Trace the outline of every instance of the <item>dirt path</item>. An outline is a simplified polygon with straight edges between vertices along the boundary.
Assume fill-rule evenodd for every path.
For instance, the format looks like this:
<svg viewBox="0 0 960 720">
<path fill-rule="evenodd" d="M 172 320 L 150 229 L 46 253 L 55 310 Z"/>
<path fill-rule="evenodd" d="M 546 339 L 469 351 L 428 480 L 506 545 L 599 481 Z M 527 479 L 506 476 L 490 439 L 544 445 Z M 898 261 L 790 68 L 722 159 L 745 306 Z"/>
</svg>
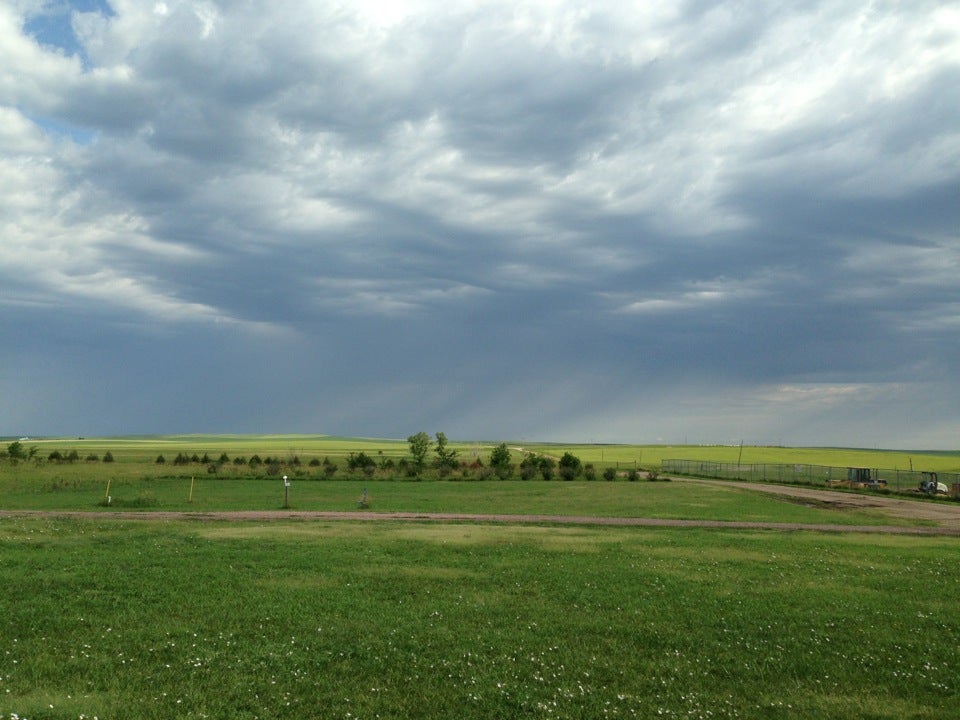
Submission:
<svg viewBox="0 0 960 720">
<path fill-rule="evenodd" d="M 177 521 L 240 521 L 257 522 L 280 521 L 374 521 L 452 522 L 585 525 L 741 529 L 755 529 L 785 531 L 812 531 L 836 533 L 858 532 L 862 533 L 960 537 L 960 527 L 853 526 L 849 525 L 724 521 L 582 516 L 383 512 L 281 511 L 182 512 L 152 511 L 135 512 L 121 511 L 90 512 L 86 511 L 24 511 L 0 511 L 0 518 L 15 517 L 54 517 L 104 520 Z"/>
<path fill-rule="evenodd" d="M 930 521 L 936 523 L 940 528 L 960 531 L 960 504 L 952 502 L 929 500 L 911 500 L 877 494 L 859 493 L 817 489 L 804 487 L 734 481 L 685 478 L 673 478 L 674 481 L 726 487 L 735 487 L 754 492 L 768 493 L 803 501 L 812 506 L 821 507 L 829 507 L 841 510 L 847 509 L 874 510 L 886 515 L 900 519 Z"/>
</svg>

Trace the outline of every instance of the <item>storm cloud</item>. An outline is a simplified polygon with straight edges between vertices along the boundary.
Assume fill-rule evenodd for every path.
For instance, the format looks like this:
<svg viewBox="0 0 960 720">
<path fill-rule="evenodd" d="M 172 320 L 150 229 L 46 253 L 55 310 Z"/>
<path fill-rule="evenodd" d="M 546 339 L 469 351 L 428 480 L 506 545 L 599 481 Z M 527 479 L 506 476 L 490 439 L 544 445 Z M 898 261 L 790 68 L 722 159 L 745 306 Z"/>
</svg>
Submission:
<svg viewBox="0 0 960 720">
<path fill-rule="evenodd" d="M 659 442 L 727 442 L 957 448 L 960 423 L 960 9 L 948 3 L 864 4 L 825 0 L 754 7 L 740 3 L 412 2 L 180 2 L 11 0 L 0 5 L 0 385 L 0 435 L 196 432 L 308 432 L 395 437 L 441 429 L 453 438 Z"/>
</svg>

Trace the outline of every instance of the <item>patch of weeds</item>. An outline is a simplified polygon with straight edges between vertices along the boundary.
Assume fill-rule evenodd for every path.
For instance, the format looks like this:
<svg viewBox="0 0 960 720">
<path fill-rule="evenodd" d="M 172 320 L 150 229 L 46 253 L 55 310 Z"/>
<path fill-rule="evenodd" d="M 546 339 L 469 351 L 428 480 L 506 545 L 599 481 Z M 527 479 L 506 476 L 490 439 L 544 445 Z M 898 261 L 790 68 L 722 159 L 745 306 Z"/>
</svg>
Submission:
<svg viewBox="0 0 960 720">
<path fill-rule="evenodd" d="M 107 497 L 96 504 L 101 507 L 114 507 L 138 509 L 158 507 L 159 503 L 155 496 L 149 494 L 145 494 L 136 498 L 130 499 Z"/>
</svg>

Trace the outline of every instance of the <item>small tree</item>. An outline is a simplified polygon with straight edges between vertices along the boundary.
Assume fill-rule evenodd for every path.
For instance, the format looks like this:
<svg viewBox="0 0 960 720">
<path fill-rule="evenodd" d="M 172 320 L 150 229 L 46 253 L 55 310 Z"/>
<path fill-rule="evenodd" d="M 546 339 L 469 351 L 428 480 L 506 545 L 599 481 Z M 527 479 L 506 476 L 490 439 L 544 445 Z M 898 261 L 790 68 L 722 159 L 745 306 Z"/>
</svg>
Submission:
<svg viewBox="0 0 960 720">
<path fill-rule="evenodd" d="M 7 456 L 12 460 L 23 460 L 27 459 L 27 453 L 21 441 L 14 441 L 7 446 Z"/>
<path fill-rule="evenodd" d="M 425 432 L 421 431 L 414 435 L 408 437 L 408 441 L 415 471 L 421 471 L 426 462 L 426 457 L 429 452 L 431 443 L 430 438 Z"/>
<path fill-rule="evenodd" d="M 540 472 L 540 457 L 533 453 L 532 453 L 523 458 L 520 464 L 520 468 L 521 478 L 524 480 L 533 480 Z"/>
<path fill-rule="evenodd" d="M 334 475 L 338 470 L 338 466 L 325 457 L 323 463 L 323 471 L 325 475 L 328 479 L 332 479 Z"/>
<path fill-rule="evenodd" d="M 500 478 L 504 479 L 510 476 L 513 470 L 511 462 L 511 455 L 506 443 L 502 442 L 493 449 L 490 456 L 490 464 L 494 471 Z"/>
<path fill-rule="evenodd" d="M 544 458 L 540 465 L 540 473 L 543 479 L 548 481 L 553 479 L 555 471 L 555 462 L 548 458 Z"/>
<path fill-rule="evenodd" d="M 559 461 L 559 470 L 562 477 L 566 480 L 573 480 L 579 475 L 582 469 L 581 460 L 576 456 L 566 451 Z"/>
<path fill-rule="evenodd" d="M 457 466 L 456 456 L 458 451 L 448 448 L 448 441 L 446 435 L 442 432 L 435 433 L 436 443 L 435 451 L 437 458 L 436 463 L 438 467 L 444 470 L 448 470 Z"/>
<path fill-rule="evenodd" d="M 376 469 L 376 461 L 361 450 L 360 452 L 354 453 L 352 452 L 348 455 L 347 462 L 348 469 L 355 471 L 356 470 L 360 470 L 366 473 L 368 468 Z"/>
</svg>

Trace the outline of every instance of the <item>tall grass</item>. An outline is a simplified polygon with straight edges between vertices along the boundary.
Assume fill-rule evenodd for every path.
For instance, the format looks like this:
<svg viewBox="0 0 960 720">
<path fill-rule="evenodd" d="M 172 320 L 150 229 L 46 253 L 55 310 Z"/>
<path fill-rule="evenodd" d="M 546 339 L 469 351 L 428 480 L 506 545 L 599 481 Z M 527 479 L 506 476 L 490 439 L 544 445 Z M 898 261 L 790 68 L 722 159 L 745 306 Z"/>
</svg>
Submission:
<svg viewBox="0 0 960 720">
<path fill-rule="evenodd" d="M 955 570 L 956 540 L 728 531 L 340 523 L 190 523 L 1 519 L 0 718 L 516 718 L 672 717 L 677 718 L 957 718 L 960 665 L 960 574 Z"/>
</svg>

